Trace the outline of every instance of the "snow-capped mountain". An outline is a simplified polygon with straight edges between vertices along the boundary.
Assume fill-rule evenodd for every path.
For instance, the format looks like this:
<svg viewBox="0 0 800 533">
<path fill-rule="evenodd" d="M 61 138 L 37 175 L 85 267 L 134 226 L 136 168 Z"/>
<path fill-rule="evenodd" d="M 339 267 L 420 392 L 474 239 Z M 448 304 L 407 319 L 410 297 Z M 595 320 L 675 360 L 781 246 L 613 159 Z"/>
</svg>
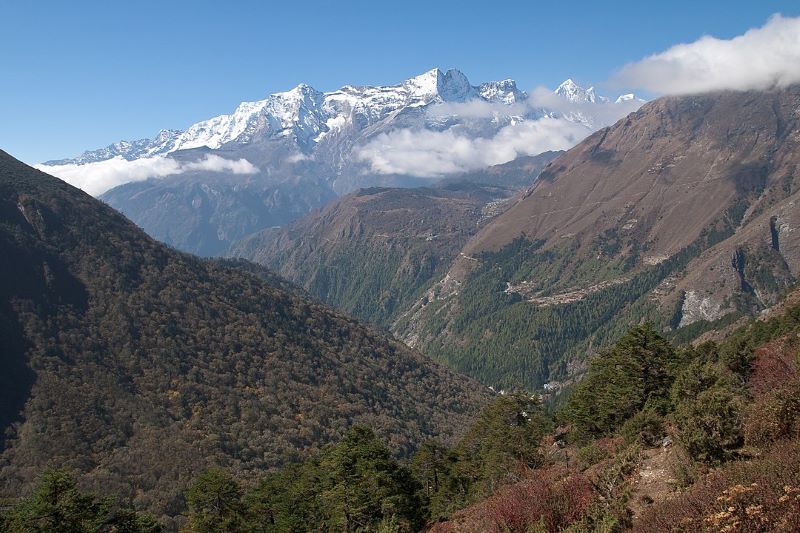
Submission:
<svg viewBox="0 0 800 533">
<path fill-rule="evenodd" d="M 241 103 L 231 114 L 219 116 L 193 124 L 185 130 L 163 129 L 154 138 L 119 142 L 97 150 L 88 151 L 75 158 L 49 161 L 44 165 L 84 164 L 119 157 L 132 160 L 201 147 L 219 149 L 231 143 L 242 145 L 272 137 L 291 137 L 303 153 L 313 150 L 316 144 L 329 133 L 344 130 L 348 126 L 361 130 L 395 116 L 400 112 L 429 107 L 444 103 L 464 103 L 474 99 L 490 103 L 510 105 L 526 102 L 528 95 L 517 87 L 514 80 L 508 79 L 473 86 L 462 72 L 454 69 L 445 72 L 437 68 L 393 86 L 347 86 L 335 91 L 323 93 L 303 83 L 289 91 L 273 94 L 260 101 Z M 597 95 L 593 86 L 585 90 L 569 78 L 553 92 L 570 103 L 581 104 L 609 103 L 609 98 Z M 556 116 L 557 112 L 533 108 L 528 113 L 528 118 L 539 118 L 546 115 Z M 635 99 L 633 94 L 619 96 L 617 103 Z"/>
<path fill-rule="evenodd" d="M 233 113 L 216 117 L 193 124 L 184 131 L 174 130 L 161 130 L 155 138 L 119 142 L 98 150 L 88 151 L 73 159 L 47 161 L 45 165 L 82 164 L 106 160 L 119 156 L 129 160 L 166 154 L 181 150 L 205 147 L 216 150 L 230 143 L 247 144 L 268 137 L 292 137 L 303 152 L 313 149 L 314 145 L 330 132 L 344 129 L 348 125 L 360 130 L 377 123 L 404 109 L 413 109 L 448 102 L 462 103 L 474 99 L 509 105 L 523 101 L 528 95 L 517 88 L 512 79 L 472 86 L 464 74 L 454 68 L 445 72 L 437 68 L 393 86 L 364 87 L 346 86 L 336 91 L 323 93 L 303 83 L 289 91 L 270 95 L 264 100 L 241 103 Z"/>
<path fill-rule="evenodd" d="M 597 95 L 593 86 L 585 89 L 577 85 L 571 78 L 564 81 L 554 92 L 557 95 L 562 97 L 567 101 L 578 104 L 597 103 L 604 103 L 610 100 L 606 97 Z"/>
<path fill-rule="evenodd" d="M 164 129 L 152 139 L 123 141 L 67 159 L 46 162 L 38 168 L 57 174 L 79 170 L 103 172 L 107 161 L 113 178 L 123 183 L 127 161 L 136 170 L 136 177 L 104 194 L 102 198 L 123 212 L 158 239 L 191 252 L 210 255 L 224 252 L 230 243 L 248 233 L 287 222 L 332 199 L 363 186 L 417 186 L 442 173 L 424 174 L 427 168 L 424 164 L 412 170 L 397 170 L 397 161 L 407 157 L 401 151 L 390 164 L 378 165 L 384 146 L 392 150 L 398 137 L 418 152 L 417 136 L 426 137 L 437 159 L 488 149 L 485 143 L 492 143 L 492 153 L 532 155 L 566 146 L 545 147 L 534 153 L 515 137 L 518 126 L 545 118 L 563 119 L 572 125 L 555 133 L 577 140 L 606 123 L 594 116 L 592 109 L 617 105 L 568 79 L 555 92 L 564 105 L 547 107 L 540 102 L 535 102 L 510 79 L 473 85 L 461 71 L 435 69 L 391 86 L 345 86 L 332 92 L 321 92 L 303 83 L 289 91 L 272 94 L 262 100 L 240 103 L 232 113 L 200 121 L 183 130 Z M 236 175 L 226 171 L 235 164 L 230 159 L 258 172 Z M 475 171 L 482 160 L 473 158 L 468 168 L 457 164 L 452 168 Z M 461 152 L 449 150 L 454 141 L 461 143 Z M 147 174 L 151 161 L 160 173 Z M 508 161 L 491 159 L 486 166 Z M 620 109 L 630 104 L 621 96 Z M 536 136 L 537 129 L 520 129 Z M 462 145 L 477 142 L 475 149 Z M 514 147 L 509 153 L 504 142 Z"/>
</svg>

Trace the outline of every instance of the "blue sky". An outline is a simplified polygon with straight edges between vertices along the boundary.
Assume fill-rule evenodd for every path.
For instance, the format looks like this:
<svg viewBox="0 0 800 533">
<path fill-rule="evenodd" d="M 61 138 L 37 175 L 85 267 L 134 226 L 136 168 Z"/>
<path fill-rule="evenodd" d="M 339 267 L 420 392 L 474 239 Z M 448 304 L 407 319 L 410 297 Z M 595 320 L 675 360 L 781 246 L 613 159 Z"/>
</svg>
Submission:
<svg viewBox="0 0 800 533">
<path fill-rule="evenodd" d="M 153 136 L 160 128 L 184 128 L 193 122 L 231 111 L 241 100 L 254 100 L 303 82 L 325 91 L 347 84 L 392 84 L 436 66 L 461 69 L 473 83 L 511 77 L 525 90 L 540 85 L 554 87 L 566 77 L 601 86 L 623 65 L 707 34 L 727 39 L 764 24 L 772 13 L 800 16 L 800 1 L 780 1 L 564 2 L 393 2 L 192 2 L 164 1 L 113 2 L 2 0 L 3 25 L 0 34 L 0 147 L 28 163 L 69 156 L 119 140 Z"/>
</svg>

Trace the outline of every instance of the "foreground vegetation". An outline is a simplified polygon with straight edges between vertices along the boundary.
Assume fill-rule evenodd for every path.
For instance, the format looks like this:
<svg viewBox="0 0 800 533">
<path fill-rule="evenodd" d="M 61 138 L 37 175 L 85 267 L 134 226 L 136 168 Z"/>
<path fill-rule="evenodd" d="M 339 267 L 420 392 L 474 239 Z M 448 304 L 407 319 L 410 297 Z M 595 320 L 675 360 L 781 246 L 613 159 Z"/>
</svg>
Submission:
<svg viewBox="0 0 800 533">
<path fill-rule="evenodd" d="M 428 530 L 444 532 L 642 531 L 791 531 L 800 529 L 800 380 L 797 357 L 800 344 L 800 304 L 780 316 L 739 329 L 720 342 L 676 347 L 647 324 L 630 329 L 617 343 L 591 360 L 587 374 L 560 409 L 549 413 L 534 395 L 519 392 L 497 396 L 453 448 L 432 440 L 424 443 L 409 461 L 399 461 L 369 427 L 353 426 L 341 440 L 307 460 L 267 473 L 257 482 L 248 482 L 223 469 L 212 469 L 196 478 L 184 493 L 188 513 L 178 524 L 187 532 L 229 531 L 296 532 L 304 531 L 393 532 Z M 76 531 L 158 531 L 161 525 L 113 500 L 79 493 L 69 475 L 57 470 L 44 475 L 36 492 L 4 513 L 4 529 L 11 531 L 47 531 L 53 515 Z M 659 474 L 652 466 L 663 461 L 669 467 Z"/>
</svg>

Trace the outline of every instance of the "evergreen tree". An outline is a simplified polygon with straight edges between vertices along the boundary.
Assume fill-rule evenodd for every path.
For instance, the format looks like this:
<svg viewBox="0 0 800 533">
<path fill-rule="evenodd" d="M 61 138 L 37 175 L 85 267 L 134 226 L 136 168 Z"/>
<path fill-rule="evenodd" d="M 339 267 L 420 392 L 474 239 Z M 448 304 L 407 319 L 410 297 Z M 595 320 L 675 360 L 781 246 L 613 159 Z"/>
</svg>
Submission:
<svg viewBox="0 0 800 533">
<path fill-rule="evenodd" d="M 75 533 L 105 531 L 120 533 L 156 533 L 162 531 L 162 527 L 151 517 L 121 506 L 112 498 L 99 499 L 92 495 L 80 491 L 73 476 L 65 470 L 49 470 L 43 474 L 33 494 L 10 509 L 0 520 L 1 529 L 10 533 Z"/>
<path fill-rule="evenodd" d="M 675 366 L 676 354 L 672 345 L 655 331 L 650 324 L 632 328 L 613 346 L 590 361 L 589 370 L 584 378 L 576 387 L 561 414 L 573 427 L 573 436 L 579 440 L 610 434 L 647 404 L 658 413 L 663 414 L 668 407 L 669 390 L 673 377 L 671 371 Z"/>
<path fill-rule="evenodd" d="M 408 529 L 419 526 L 421 521 L 420 511 L 421 505 L 416 495 L 418 487 L 407 469 L 400 467 L 383 444 L 368 427 L 355 426 L 349 430 L 342 440 L 324 453 L 320 461 L 321 472 L 324 477 L 321 499 L 325 513 L 325 524 L 332 530 L 354 532 L 374 530 L 377 524 L 386 518 L 395 517 Z"/>
<path fill-rule="evenodd" d="M 190 509 L 188 530 L 194 533 L 211 533 L 223 531 L 231 533 L 244 530 L 244 507 L 242 501 L 242 490 L 229 473 L 219 469 L 212 469 L 200 476 L 195 482 L 187 493 L 187 502 Z"/>
</svg>

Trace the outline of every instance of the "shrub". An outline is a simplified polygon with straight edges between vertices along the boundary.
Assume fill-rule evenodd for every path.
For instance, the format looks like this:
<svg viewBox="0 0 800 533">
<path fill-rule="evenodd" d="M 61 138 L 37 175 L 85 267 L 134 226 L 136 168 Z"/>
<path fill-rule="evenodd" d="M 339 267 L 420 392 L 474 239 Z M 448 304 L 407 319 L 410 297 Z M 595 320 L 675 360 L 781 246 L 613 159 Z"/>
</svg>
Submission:
<svg viewBox="0 0 800 533">
<path fill-rule="evenodd" d="M 676 425 L 676 435 L 679 441 L 693 458 L 704 462 L 715 463 L 728 459 L 734 449 L 741 447 L 743 440 L 740 400 L 725 387 L 714 387 L 700 393 L 695 401 L 686 401 L 680 404 L 674 414 Z"/>
<path fill-rule="evenodd" d="M 643 409 L 624 423 L 620 431 L 621 434 L 625 440 L 626 444 L 637 443 L 643 444 L 649 446 L 655 446 L 659 444 L 664 434 L 663 417 L 653 410 L 649 409 Z"/>
<path fill-rule="evenodd" d="M 596 500 L 596 495 L 589 480 L 585 476 L 578 474 L 566 476 L 562 469 L 536 470 L 530 478 L 518 483 L 504 487 L 482 502 L 456 514 L 450 523 L 438 524 L 431 530 L 438 533 L 450 531 L 478 531 L 490 533 L 536 533 L 550 531 L 559 531 L 581 518 L 593 505 Z"/>
<path fill-rule="evenodd" d="M 634 525 L 633 531 L 644 533 L 714 531 L 749 532 L 800 531 L 800 443 L 795 441 L 778 443 L 761 458 L 746 462 L 742 461 L 731 462 L 706 477 L 676 497 L 647 510 Z"/>
<path fill-rule="evenodd" d="M 609 350 L 601 354 L 591 361 L 586 377 L 578 384 L 561 413 L 562 417 L 572 425 L 571 438 L 580 442 L 591 438 L 610 434 L 619 428 L 626 420 L 634 415 L 648 403 L 655 406 L 662 405 L 667 398 L 672 380 L 670 369 L 674 366 L 676 355 L 674 348 L 648 324 L 631 329 Z"/>
<path fill-rule="evenodd" d="M 796 382 L 790 385 L 767 393 L 757 398 L 755 402 L 748 407 L 744 423 L 744 435 L 746 444 L 760 446 L 782 438 L 800 436 L 800 383 Z"/>
<path fill-rule="evenodd" d="M 600 462 L 608 457 L 608 454 L 606 450 L 596 444 L 596 442 L 591 442 L 591 443 L 579 449 L 577 453 L 577 460 L 580 468 L 585 469 Z"/>
</svg>

